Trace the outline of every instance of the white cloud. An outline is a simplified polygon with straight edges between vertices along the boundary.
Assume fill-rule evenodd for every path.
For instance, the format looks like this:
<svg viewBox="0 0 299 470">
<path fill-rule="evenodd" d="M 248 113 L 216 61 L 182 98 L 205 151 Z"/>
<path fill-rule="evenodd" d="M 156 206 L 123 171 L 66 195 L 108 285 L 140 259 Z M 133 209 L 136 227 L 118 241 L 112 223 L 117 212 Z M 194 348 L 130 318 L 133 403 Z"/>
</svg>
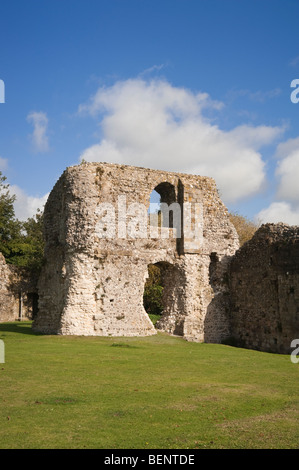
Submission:
<svg viewBox="0 0 299 470">
<path fill-rule="evenodd" d="M 282 222 L 291 225 L 299 225 L 299 208 L 295 209 L 292 208 L 290 203 L 286 202 L 272 202 L 269 207 L 260 211 L 256 216 L 256 220 L 261 223 L 277 223 Z"/>
<path fill-rule="evenodd" d="M 9 188 L 11 194 L 16 196 L 16 200 L 14 206 L 16 218 L 23 221 L 29 219 L 27 218 L 32 217 L 37 213 L 37 209 L 43 210 L 45 204 L 48 198 L 48 194 L 41 197 L 35 197 L 27 195 L 23 190 L 16 185 L 11 185 Z"/>
<path fill-rule="evenodd" d="M 289 63 L 289 65 L 293 66 L 291 67 L 296 67 L 299 63 L 299 56 L 297 56 L 293 58 Z"/>
<path fill-rule="evenodd" d="M 159 65 L 154 65 L 146 69 L 139 74 L 140 77 L 144 77 L 144 76 L 152 74 L 154 72 L 159 72 L 168 65 L 166 64 L 161 64 Z"/>
<path fill-rule="evenodd" d="M 276 158 L 280 160 L 286 157 L 291 153 L 298 150 L 299 148 L 299 137 L 295 138 L 291 138 L 284 142 L 278 144 L 275 155 Z"/>
<path fill-rule="evenodd" d="M 14 206 L 15 214 L 16 218 L 23 221 L 29 219 L 27 218 L 32 217 L 37 213 L 37 209 L 43 210 L 45 204 L 48 198 L 49 193 L 39 197 L 30 196 L 25 193 L 19 186 L 10 184 L 6 181 L 8 185 L 8 189 L 10 194 L 16 196 L 16 201 L 15 199 Z M 0 171 L 8 169 L 8 164 L 7 159 L 0 157 Z"/>
<path fill-rule="evenodd" d="M 214 177 L 224 200 L 228 203 L 257 193 L 262 187 L 265 181 L 265 167 L 260 151 L 261 147 L 272 143 L 282 134 L 283 129 L 278 127 L 260 126 L 255 127 L 243 125 L 229 131 L 222 130 L 205 117 L 205 110 L 217 110 L 223 107 L 223 103 L 213 101 L 207 93 L 194 93 L 189 90 L 175 87 L 165 81 L 157 80 L 147 81 L 140 79 L 132 79 L 116 83 L 108 88 L 100 88 L 87 104 L 78 107 L 81 114 L 87 113 L 99 119 L 103 137 L 101 141 L 83 151 L 80 158 L 89 161 L 101 161 L 126 164 L 173 171 L 185 172 Z"/>
<path fill-rule="evenodd" d="M 272 202 L 269 207 L 262 210 L 255 217 L 264 223 L 269 222 L 275 223 L 278 222 L 284 222 L 293 225 L 299 225 L 299 187 L 298 183 L 299 179 L 299 137 L 288 140 L 279 144 L 277 148 L 275 156 L 278 159 L 275 173 L 277 178 L 277 190 L 275 196 L 276 201 Z"/>
<path fill-rule="evenodd" d="M 255 92 L 251 92 L 249 93 L 249 97 L 252 101 L 256 101 L 262 103 L 269 99 L 271 99 L 281 95 L 282 90 L 278 88 L 275 88 L 275 89 L 264 91 L 258 90 L 260 91 Z"/>
<path fill-rule="evenodd" d="M 7 169 L 8 164 L 7 159 L 0 157 L 0 171 Z"/>
<path fill-rule="evenodd" d="M 49 143 L 47 133 L 48 123 L 48 119 L 46 113 L 42 112 L 34 112 L 29 113 L 27 117 L 27 121 L 33 125 L 33 132 L 30 137 L 31 137 L 32 143 L 35 151 L 40 152 L 47 152 L 49 149 Z"/>
<path fill-rule="evenodd" d="M 235 100 L 239 98 L 247 98 L 252 101 L 255 102 L 263 103 L 267 101 L 281 95 L 282 91 L 280 88 L 273 88 L 275 89 L 261 91 L 263 90 L 252 91 L 248 89 L 240 89 L 230 90 L 227 94 L 227 98 L 231 101 Z"/>
<path fill-rule="evenodd" d="M 278 188 L 277 197 L 281 200 L 285 199 L 290 201 L 299 202 L 299 148 L 288 155 L 288 156 L 278 163 L 276 173 L 280 179 L 279 187 Z"/>
</svg>

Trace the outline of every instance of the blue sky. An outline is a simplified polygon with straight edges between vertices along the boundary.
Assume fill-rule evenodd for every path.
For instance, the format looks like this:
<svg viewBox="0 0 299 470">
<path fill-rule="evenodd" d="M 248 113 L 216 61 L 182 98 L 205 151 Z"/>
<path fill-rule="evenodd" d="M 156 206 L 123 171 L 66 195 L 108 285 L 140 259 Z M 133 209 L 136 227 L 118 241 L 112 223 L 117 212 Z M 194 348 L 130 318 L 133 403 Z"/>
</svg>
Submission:
<svg viewBox="0 0 299 470">
<path fill-rule="evenodd" d="M 291 101 L 291 81 L 299 77 L 299 3 L 295 0 L 12 0 L 2 0 L 0 7 L 0 78 L 5 84 L 5 103 L 0 103 L 0 167 L 17 196 L 16 212 L 18 217 L 26 218 L 45 202 L 47 195 L 65 168 L 79 163 L 82 158 L 92 161 L 106 161 L 201 174 L 214 177 L 224 201 L 230 210 L 264 222 L 285 222 L 299 225 L 299 105 Z"/>
</svg>

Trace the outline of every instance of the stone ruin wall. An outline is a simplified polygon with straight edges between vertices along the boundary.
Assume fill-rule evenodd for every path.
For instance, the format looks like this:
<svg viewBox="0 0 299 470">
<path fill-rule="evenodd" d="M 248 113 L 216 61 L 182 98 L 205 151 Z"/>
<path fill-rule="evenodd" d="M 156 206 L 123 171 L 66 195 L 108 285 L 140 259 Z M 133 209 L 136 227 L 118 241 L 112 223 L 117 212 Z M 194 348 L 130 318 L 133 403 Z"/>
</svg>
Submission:
<svg viewBox="0 0 299 470">
<path fill-rule="evenodd" d="M 4 256 L 0 252 L 0 318 L 2 322 L 8 321 L 12 321 L 18 318 L 19 312 L 18 301 L 17 303 L 15 297 L 11 291 L 10 286 L 10 280 L 11 272 L 5 260 Z"/>
<path fill-rule="evenodd" d="M 299 337 L 299 228 L 282 224 L 266 224 L 259 229 L 251 240 L 238 250 L 238 242 L 235 230 L 229 221 L 227 211 L 220 200 L 214 181 L 210 178 L 151 170 L 127 166 L 96 163 L 68 168 L 59 179 L 49 197 L 45 210 L 46 262 L 39 281 L 39 313 L 33 324 L 34 330 L 49 334 L 101 335 L 122 336 L 151 335 L 157 333 L 143 307 L 143 294 L 149 264 L 159 263 L 164 274 L 164 313 L 157 327 L 162 331 L 183 336 L 188 340 L 219 343 L 223 341 L 242 347 L 285 354 L 290 352 L 291 341 Z M 128 238 L 99 239 L 96 228 L 98 223 L 97 212 L 100 203 L 109 202 L 117 206 L 118 195 L 125 195 L 127 204 L 141 202 L 148 205 L 151 192 L 157 186 L 164 201 L 171 203 L 173 197 L 180 202 L 200 202 L 202 206 L 200 243 L 190 239 L 159 238 L 132 239 Z M 20 292 L 23 292 L 23 319 L 32 318 L 34 308 L 32 300 L 37 298 L 36 280 L 31 279 L 21 270 L 5 263 L 4 257 L 0 253 L 0 322 L 17 320 L 20 315 Z M 173 189 L 173 194 L 162 187 L 165 182 Z"/>
<path fill-rule="evenodd" d="M 231 334 L 235 345 L 252 349 L 280 353 L 290 353 L 292 340 L 299 338 L 299 227 L 282 224 L 265 224 L 257 231 L 252 239 L 245 244 L 232 259 L 230 270 L 231 321 Z"/>
<path fill-rule="evenodd" d="M 87 163 L 66 169 L 49 196 L 44 212 L 46 245 L 45 253 L 46 261 L 39 282 L 39 314 L 34 324 L 34 329 L 43 333 L 91 335 L 131 336 L 156 334 L 155 329 L 143 307 L 143 294 L 149 264 L 162 263 L 165 272 L 164 309 L 158 328 L 173 334 L 179 334 L 189 340 L 219 342 L 229 335 L 227 263 L 238 247 L 238 239 L 235 229 L 230 222 L 227 210 L 220 199 L 213 179 L 192 175 L 164 172 L 129 166 L 100 163 Z M 119 195 L 125 196 L 127 205 L 138 202 L 149 206 L 151 192 L 157 187 L 164 202 L 199 203 L 202 208 L 200 223 L 201 236 L 199 242 L 188 238 L 186 233 L 181 239 L 169 238 L 144 238 L 135 239 L 115 237 L 111 239 L 99 238 L 97 234 L 98 208 L 100 203 L 111 203 L 118 210 L 117 204 Z"/>
<path fill-rule="evenodd" d="M 32 274 L 27 272 L 23 269 L 7 264 L 3 255 L 0 252 L 0 323 L 3 322 L 14 321 L 19 319 L 26 320 L 32 320 L 37 310 L 37 281 Z"/>
</svg>

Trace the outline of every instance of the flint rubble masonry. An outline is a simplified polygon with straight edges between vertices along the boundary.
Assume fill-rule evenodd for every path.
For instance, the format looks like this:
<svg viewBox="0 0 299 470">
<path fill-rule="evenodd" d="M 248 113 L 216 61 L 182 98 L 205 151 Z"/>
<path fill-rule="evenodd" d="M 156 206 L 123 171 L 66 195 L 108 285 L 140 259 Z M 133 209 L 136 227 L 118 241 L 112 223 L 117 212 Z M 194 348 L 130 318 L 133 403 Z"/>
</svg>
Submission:
<svg viewBox="0 0 299 470">
<path fill-rule="evenodd" d="M 293 339 L 299 338 L 299 227 L 282 224 L 266 224 L 260 227 L 251 240 L 244 244 L 233 258 L 230 267 L 230 277 L 231 315 L 230 321 L 232 338 L 237 346 L 271 352 L 287 354 L 291 352 L 291 343 Z"/>
<path fill-rule="evenodd" d="M 129 166 L 100 163 L 89 163 L 67 168 L 53 188 L 45 208 L 45 263 L 37 285 L 37 279 L 25 270 L 7 264 L 0 253 L 0 322 L 19 320 L 21 304 L 24 320 L 34 317 L 33 330 L 47 334 L 117 336 L 139 336 L 154 335 L 156 331 L 143 307 L 143 292 L 150 264 L 159 263 L 164 283 L 163 298 L 164 311 L 156 327 L 162 331 L 181 336 L 190 341 L 221 343 L 276 353 L 290 354 L 292 340 L 299 338 L 299 227 L 282 224 L 264 224 L 240 250 L 236 230 L 229 220 L 227 210 L 220 199 L 213 179 L 199 176 L 164 172 Z M 120 200 L 128 207 L 132 204 L 144 205 L 146 216 L 153 188 L 160 194 L 162 203 L 180 205 L 181 238 L 174 238 L 177 231 L 170 212 L 169 227 L 161 227 L 161 233 L 150 232 L 148 237 L 131 238 L 128 228 L 134 219 L 132 212 L 121 211 Z M 103 221 L 101 209 L 104 203 L 113 208 L 113 214 L 121 225 L 111 236 L 99 236 L 99 224 Z M 186 203 L 200 210 L 191 214 L 192 227 L 198 230 L 192 233 L 187 230 Z M 39 293 L 39 312 L 36 304 Z"/>
<path fill-rule="evenodd" d="M 237 233 L 229 219 L 228 212 L 219 197 L 215 183 L 212 178 L 106 163 L 86 163 L 67 168 L 55 185 L 45 207 L 45 263 L 39 281 L 39 312 L 33 326 L 34 330 L 48 334 L 116 336 L 144 336 L 157 334 L 143 306 L 143 294 L 149 264 L 162 263 L 165 278 L 163 315 L 157 326 L 160 330 L 173 334 L 179 334 L 188 340 L 212 342 L 220 342 L 230 335 L 229 314 L 229 287 L 227 277 L 229 262 L 239 246 Z M 169 231 L 169 238 L 141 238 L 119 237 L 117 230 L 114 238 L 98 237 L 100 205 L 105 203 L 114 206 L 117 218 L 119 197 L 125 196 L 127 205 L 138 203 L 149 207 L 151 194 L 154 189 L 161 195 L 161 201 L 168 204 L 179 203 L 182 209 L 182 224 L 184 223 L 183 206 L 187 203 L 201 208 L 199 225 L 200 237 L 193 238 L 182 229 L 182 237 L 176 238 L 172 237 L 173 228 L 161 228 Z M 197 219 L 193 215 L 192 223 Z"/>
</svg>

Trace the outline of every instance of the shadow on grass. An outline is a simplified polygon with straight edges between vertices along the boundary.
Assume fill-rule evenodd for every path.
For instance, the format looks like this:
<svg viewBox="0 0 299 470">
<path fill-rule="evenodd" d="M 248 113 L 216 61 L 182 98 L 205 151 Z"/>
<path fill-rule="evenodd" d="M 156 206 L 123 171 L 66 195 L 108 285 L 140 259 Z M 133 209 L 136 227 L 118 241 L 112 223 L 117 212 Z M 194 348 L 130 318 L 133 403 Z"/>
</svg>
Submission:
<svg viewBox="0 0 299 470">
<path fill-rule="evenodd" d="M 16 333 L 29 335 L 38 336 L 42 336 L 42 333 L 36 332 L 32 330 L 32 322 L 28 321 L 24 321 L 26 322 L 14 322 L 0 323 L 0 332 L 7 333 Z"/>
</svg>

